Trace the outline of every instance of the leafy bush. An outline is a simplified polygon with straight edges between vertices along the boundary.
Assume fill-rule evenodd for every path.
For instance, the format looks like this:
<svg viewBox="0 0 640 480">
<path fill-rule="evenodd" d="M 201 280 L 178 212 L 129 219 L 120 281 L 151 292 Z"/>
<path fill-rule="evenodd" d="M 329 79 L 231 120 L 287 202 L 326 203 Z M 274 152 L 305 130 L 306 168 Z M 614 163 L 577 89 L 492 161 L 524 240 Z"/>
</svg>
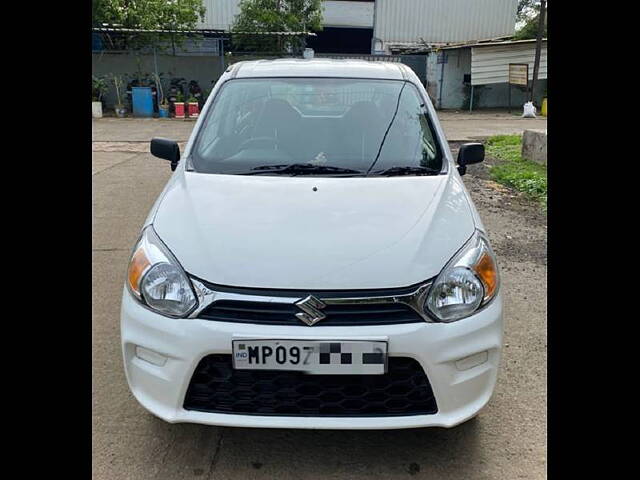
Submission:
<svg viewBox="0 0 640 480">
<path fill-rule="evenodd" d="M 92 75 L 92 101 L 97 102 L 102 100 L 102 96 L 108 91 L 107 81 L 106 78 L 100 76 Z"/>
</svg>

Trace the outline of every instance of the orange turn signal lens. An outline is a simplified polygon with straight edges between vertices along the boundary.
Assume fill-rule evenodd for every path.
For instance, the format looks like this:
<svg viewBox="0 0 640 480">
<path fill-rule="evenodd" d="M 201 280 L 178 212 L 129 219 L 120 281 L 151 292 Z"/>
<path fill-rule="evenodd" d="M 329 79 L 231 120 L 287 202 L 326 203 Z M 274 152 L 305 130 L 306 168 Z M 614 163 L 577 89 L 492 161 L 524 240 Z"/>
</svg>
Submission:
<svg viewBox="0 0 640 480">
<path fill-rule="evenodd" d="M 142 248 L 138 248 L 132 257 L 128 269 L 128 273 L 127 277 L 129 286 L 134 293 L 140 295 L 139 286 L 142 276 L 150 265 L 150 263 L 145 254 Z"/>
<path fill-rule="evenodd" d="M 497 267 L 492 257 L 485 251 L 482 254 L 478 262 L 474 267 L 476 273 L 484 284 L 485 290 L 485 300 L 492 298 L 496 292 L 498 287 L 498 276 Z"/>
</svg>

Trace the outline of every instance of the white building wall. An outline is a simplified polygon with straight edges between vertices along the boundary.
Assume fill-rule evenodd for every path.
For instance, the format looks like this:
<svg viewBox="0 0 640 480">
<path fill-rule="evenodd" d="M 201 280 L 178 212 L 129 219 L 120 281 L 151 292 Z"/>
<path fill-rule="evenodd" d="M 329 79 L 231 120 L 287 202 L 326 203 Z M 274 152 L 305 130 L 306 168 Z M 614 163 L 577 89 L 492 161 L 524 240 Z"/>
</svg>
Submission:
<svg viewBox="0 0 640 480">
<path fill-rule="evenodd" d="M 374 2 L 337 1 L 323 1 L 323 17 L 325 26 L 336 27 L 350 27 L 373 28 L 373 22 Z"/>
<path fill-rule="evenodd" d="M 323 1 L 323 8 L 324 26 L 373 28 L 373 18 L 374 2 L 336 1 Z M 206 9 L 205 18 L 204 22 L 199 22 L 198 28 L 218 29 L 229 30 L 234 21 L 235 15 L 239 14 L 239 6 L 240 0 L 204 0 L 204 5 Z"/>
<path fill-rule="evenodd" d="M 517 0 L 375 0 L 375 15 L 374 36 L 382 41 L 386 49 L 388 43 L 417 43 L 421 41 L 437 43 L 475 41 L 513 35 L 515 31 Z"/>
<path fill-rule="evenodd" d="M 387 43 L 416 43 L 422 41 L 438 43 L 472 41 L 514 35 L 515 28 L 517 0 L 377 0 L 373 2 L 363 2 L 327 0 L 323 2 L 324 25 L 328 26 L 374 28 L 374 36 L 383 41 L 385 48 Z M 229 30 L 234 22 L 234 18 L 239 12 L 239 0 L 203 0 L 206 10 L 204 22 L 199 23 L 198 28 L 204 28 Z"/>
<path fill-rule="evenodd" d="M 206 9 L 205 18 L 204 22 L 199 22 L 198 28 L 215 29 L 229 31 L 232 25 L 235 17 L 240 11 L 239 6 L 240 0 L 204 0 L 203 3 Z"/>
</svg>

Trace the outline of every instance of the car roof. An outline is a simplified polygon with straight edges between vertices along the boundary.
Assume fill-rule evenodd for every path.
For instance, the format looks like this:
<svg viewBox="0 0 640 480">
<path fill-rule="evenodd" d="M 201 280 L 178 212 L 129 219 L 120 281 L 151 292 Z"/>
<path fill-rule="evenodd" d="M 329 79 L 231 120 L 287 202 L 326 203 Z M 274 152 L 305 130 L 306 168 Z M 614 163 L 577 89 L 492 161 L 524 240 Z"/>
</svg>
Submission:
<svg viewBox="0 0 640 480">
<path fill-rule="evenodd" d="M 403 64 L 394 62 L 370 61 L 354 59 L 288 59 L 244 61 L 233 65 L 232 74 L 235 78 L 276 77 L 332 77 L 355 78 L 386 79 L 400 80 L 407 79 Z"/>
</svg>

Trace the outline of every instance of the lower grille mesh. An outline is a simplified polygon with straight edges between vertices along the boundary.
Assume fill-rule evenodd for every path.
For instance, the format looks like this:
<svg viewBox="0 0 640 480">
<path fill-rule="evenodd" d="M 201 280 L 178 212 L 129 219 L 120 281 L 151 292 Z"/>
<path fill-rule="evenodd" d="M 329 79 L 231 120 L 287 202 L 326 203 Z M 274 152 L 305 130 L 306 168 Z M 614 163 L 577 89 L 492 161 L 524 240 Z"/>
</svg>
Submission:
<svg viewBox="0 0 640 480">
<path fill-rule="evenodd" d="M 429 382 L 422 368 L 415 359 L 400 357 L 388 357 L 388 372 L 383 375 L 308 375 L 300 372 L 233 370 L 231 355 L 216 354 L 204 357 L 197 367 L 191 380 L 184 402 L 184 409 L 217 413 L 293 416 L 343 416 L 347 417 L 433 414 L 437 412 L 436 402 Z"/>
</svg>

